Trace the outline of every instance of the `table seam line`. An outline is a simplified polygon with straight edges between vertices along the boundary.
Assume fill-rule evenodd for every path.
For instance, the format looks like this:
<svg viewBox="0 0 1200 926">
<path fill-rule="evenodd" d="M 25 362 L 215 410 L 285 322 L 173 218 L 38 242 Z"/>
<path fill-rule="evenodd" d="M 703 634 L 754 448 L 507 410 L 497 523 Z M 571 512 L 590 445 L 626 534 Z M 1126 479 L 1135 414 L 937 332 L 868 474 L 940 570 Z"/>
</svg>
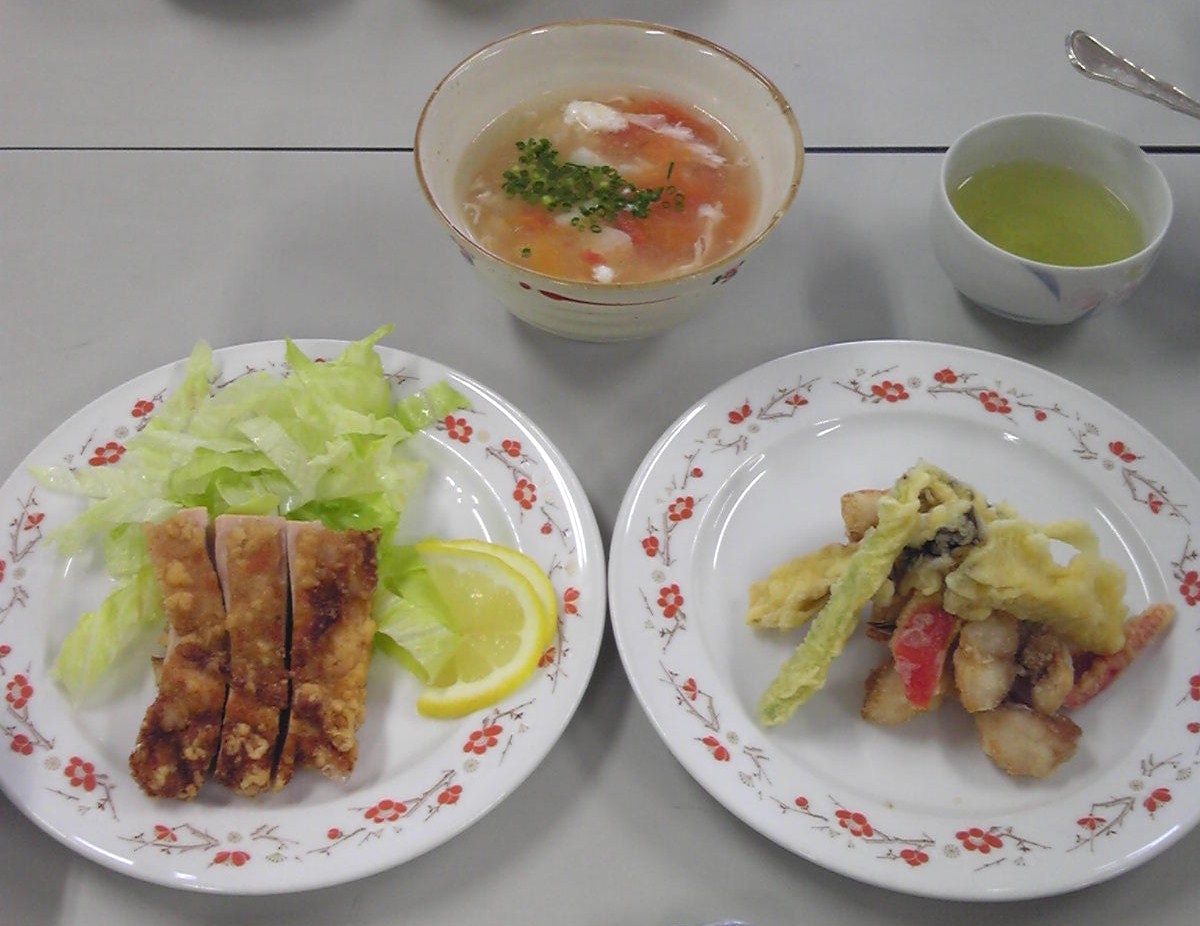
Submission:
<svg viewBox="0 0 1200 926">
<path fill-rule="evenodd" d="M 412 154 L 416 150 L 410 146 L 270 146 L 147 145 L 0 145 L 0 153 L 36 152 L 99 153 L 127 152 L 132 153 L 315 153 Z M 903 154 L 946 154 L 948 145 L 877 145 L 847 146 L 806 146 L 804 155 Z M 1154 144 L 1140 146 L 1147 154 L 1200 154 L 1200 145 L 1184 144 Z"/>
</svg>

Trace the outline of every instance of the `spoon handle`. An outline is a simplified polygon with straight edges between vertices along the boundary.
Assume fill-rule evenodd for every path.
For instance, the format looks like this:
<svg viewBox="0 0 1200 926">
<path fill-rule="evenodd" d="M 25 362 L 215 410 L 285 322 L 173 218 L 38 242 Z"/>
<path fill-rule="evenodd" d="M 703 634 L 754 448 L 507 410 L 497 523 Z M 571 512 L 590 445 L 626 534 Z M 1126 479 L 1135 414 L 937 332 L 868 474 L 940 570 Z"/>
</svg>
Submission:
<svg viewBox="0 0 1200 926">
<path fill-rule="evenodd" d="M 1153 76 L 1127 59 L 1121 57 L 1082 30 L 1076 30 L 1068 36 L 1066 42 L 1068 58 L 1072 64 L 1087 76 L 1113 84 L 1196 118 L 1200 118 L 1200 103 L 1177 88 Z"/>
</svg>

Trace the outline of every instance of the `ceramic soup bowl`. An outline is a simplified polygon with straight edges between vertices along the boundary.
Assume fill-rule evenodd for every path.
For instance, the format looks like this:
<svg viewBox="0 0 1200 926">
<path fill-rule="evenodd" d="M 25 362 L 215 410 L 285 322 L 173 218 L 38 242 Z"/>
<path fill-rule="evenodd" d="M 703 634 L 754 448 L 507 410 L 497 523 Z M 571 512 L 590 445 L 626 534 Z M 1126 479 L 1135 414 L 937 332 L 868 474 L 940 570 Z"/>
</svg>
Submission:
<svg viewBox="0 0 1200 926">
<path fill-rule="evenodd" d="M 430 206 L 487 288 L 513 314 L 533 326 L 568 338 L 591 341 L 617 341 L 655 335 L 676 325 L 721 295 L 736 275 L 748 271 L 742 264 L 778 223 L 795 196 L 801 175 L 804 151 L 799 127 L 789 104 L 769 80 L 732 53 L 704 39 L 667 27 L 630 21 L 590 20 L 549 23 L 494 41 L 455 66 L 433 91 L 420 117 L 415 140 L 415 161 L 419 181 Z M 660 93 L 703 110 L 740 141 L 757 170 L 760 190 L 746 230 L 732 252 L 687 272 L 647 282 L 599 282 L 562 279 L 529 269 L 486 248 L 475 237 L 461 201 L 461 164 L 465 153 L 485 128 L 516 107 L 561 88 L 626 87 L 646 93 Z"/>
</svg>

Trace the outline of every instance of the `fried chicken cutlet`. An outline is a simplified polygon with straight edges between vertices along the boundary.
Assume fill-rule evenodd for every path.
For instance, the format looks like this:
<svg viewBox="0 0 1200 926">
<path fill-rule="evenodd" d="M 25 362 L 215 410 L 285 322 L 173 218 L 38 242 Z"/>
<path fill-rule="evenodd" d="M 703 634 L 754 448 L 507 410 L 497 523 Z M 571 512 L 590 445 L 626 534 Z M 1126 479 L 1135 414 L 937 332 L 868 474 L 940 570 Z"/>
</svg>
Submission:
<svg viewBox="0 0 1200 926">
<path fill-rule="evenodd" d="M 159 672 L 157 697 L 145 713 L 129 763 L 132 776 L 149 796 L 189 799 L 196 795 L 217 754 L 227 687 L 228 651 L 224 602 L 209 550 L 209 519 L 204 508 L 184 509 L 162 523 L 142 525 L 149 556 L 163 596 L 167 620 L 167 647 Z"/>
<path fill-rule="evenodd" d="M 366 680 L 375 629 L 372 613 L 379 531 L 332 531 L 315 522 L 287 522 L 282 517 L 221 515 L 211 530 L 205 509 L 185 509 L 161 524 L 143 524 L 149 555 L 162 591 L 167 620 L 167 648 L 159 669 L 157 696 L 145 715 L 129 765 L 134 778 L 149 796 L 192 799 L 208 775 L 245 797 L 285 786 L 296 768 L 314 768 L 331 779 L 342 780 L 352 772 L 357 758 L 357 732 L 365 716 Z"/>
<path fill-rule="evenodd" d="M 379 531 L 332 531 L 315 522 L 288 522 L 286 530 L 291 587 L 292 617 L 291 650 L 292 701 L 287 734 L 279 758 L 277 775 L 289 772 L 293 765 L 316 769 L 331 779 L 342 780 L 351 773 L 357 758 L 357 731 L 365 715 L 366 681 L 375 626 L 371 613 L 376 580 L 376 553 Z"/>
<path fill-rule="evenodd" d="M 224 596 L 230 653 L 228 698 L 225 707 L 220 746 L 213 778 L 240 794 L 250 796 L 285 785 L 291 774 L 276 775 L 274 766 L 289 703 L 289 682 L 287 660 L 288 603 L 288 569 L 283 517 L 224 514 L 216 518 L 214 559 Z"/>
</svg>

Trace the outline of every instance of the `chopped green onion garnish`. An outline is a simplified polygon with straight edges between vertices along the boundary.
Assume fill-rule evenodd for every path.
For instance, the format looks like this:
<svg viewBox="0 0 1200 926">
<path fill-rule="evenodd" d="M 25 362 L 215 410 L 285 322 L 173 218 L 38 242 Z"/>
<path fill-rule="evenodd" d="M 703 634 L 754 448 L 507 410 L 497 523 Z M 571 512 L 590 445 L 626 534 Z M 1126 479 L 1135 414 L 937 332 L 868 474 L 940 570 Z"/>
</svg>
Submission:
<svg viewBox="0 0 1200 926">
<path fill-rule="evenodd" d="M 674 187 L 639 188 L 625 180 L 615 169 L 607 165 L 589 167 L 560 160 L 559 154 L 547 138 L 529 139 L 514 143 L 520 153 L 517 163 L 503 174 L 503 190 L 510 196 L 518 196 L 530 204 L 542 206 L 552 212 L 578 211 L 571 224 L 598 234 L 602 229 L 601 221 L 611 221 L 619 212 L 627 212 L 635 218 L 646 218 L 652 205 L 668 194 L 663 206 L 672 206 L 678 211 L 683 209 L 683 193 Z M 674 167 L 673 161 L 667 171 L 668 180 Z"/>
</svg>

